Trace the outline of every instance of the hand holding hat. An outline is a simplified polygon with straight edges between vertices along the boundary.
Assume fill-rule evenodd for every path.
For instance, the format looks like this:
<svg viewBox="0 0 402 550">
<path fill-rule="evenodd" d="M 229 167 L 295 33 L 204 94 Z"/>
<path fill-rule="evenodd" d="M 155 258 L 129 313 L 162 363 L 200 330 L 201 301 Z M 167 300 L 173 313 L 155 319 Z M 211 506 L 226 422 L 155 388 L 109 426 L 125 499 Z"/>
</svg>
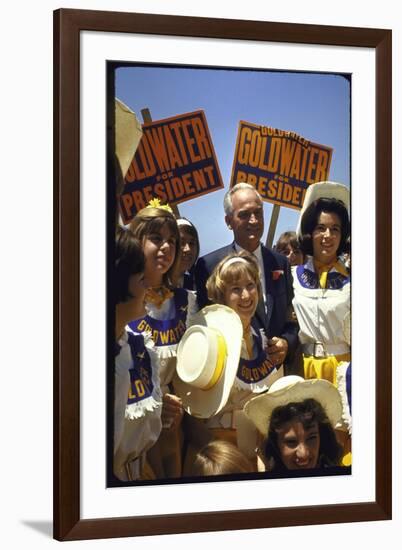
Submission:
<svg viewBox="0 0 402 550">
<path fill-rule="evenodd" d="M 203 308 L 193 319 L 192 324 L 183 336 L 177 349 L 177 370 L 173 383 L 176 394 L 181 398 L 184 409 L 191 415 L 202 418 L 208 418 L 216 414 L 225 406 L 235 379 L 239 361 L 243 334 L 243 328 L 239 316 L 229 307 L 222 305 L 213 305 Z"/>
</svg>

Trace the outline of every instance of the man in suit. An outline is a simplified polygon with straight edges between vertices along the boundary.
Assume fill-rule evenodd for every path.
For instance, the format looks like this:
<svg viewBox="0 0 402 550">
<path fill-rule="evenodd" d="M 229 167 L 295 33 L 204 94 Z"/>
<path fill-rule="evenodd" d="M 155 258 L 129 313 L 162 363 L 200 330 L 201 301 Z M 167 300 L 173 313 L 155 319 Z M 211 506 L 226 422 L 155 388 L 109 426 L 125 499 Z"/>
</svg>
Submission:
<svg viewBox="0 0 402 550">
<path fill-rule="evenodd" d="M 287 258 L 267 248 L 260 242 L 264 229 L 263 204 L 260 196 L 254 187 L 246 183 L 238 183 L 226 193 L 224 199 L 225 221 L 229 229 L 233 231 L 234 241 L 230 244 L 199 258 L 195 268 L 195 277 L 198 303 L 200 308 L 204 307 L 208 302 L 205 283 L 216 265 L 226 256 L 244 250 L 252 254 L 257 258 L 260 268 L 263 293 L 263 299 L 258 305 L 255 317 L 255 321 L 258 327 L 263 328 L 268 339 L 268 351 L 271 362 L 279 367 L 295 349 L 298 341 L 296 324 L 292 322 L 289 313 L 293 294 L 290 268 Z"/>
</svg>

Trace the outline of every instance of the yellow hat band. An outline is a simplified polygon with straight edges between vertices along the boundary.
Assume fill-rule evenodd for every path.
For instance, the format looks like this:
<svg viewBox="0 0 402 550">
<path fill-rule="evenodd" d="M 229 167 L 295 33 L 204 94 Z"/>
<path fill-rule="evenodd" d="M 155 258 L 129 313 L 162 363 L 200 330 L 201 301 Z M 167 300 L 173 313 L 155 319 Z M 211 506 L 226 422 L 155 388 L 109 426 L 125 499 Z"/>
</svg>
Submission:
<svg viewBox="0 0 402 550">
<path fill-rule="evenodd" d="M 208 384 L 203 388 L 203 392 L 204 391 L 210 390 L 218 381 L 223 371 L 226 362 L 227 352 L 227 348 L 225 340 L 219 332 L 215 331 L 217 338 L 217 357 L 215 369 L 212 377 Z"/>
</svg>

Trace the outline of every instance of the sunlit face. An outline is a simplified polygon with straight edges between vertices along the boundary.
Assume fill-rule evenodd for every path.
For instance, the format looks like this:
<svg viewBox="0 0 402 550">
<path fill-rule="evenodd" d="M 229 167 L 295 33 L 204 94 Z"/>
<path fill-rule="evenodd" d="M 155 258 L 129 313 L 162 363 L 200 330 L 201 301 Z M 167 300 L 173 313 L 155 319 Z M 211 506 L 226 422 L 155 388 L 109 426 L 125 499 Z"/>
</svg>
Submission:
<svg viewBox="0 0 402 550">
<path fill-rule="evenodd" d="M 229 228 L 233 230 L 235 241 L 245 250 L 252 252 L 259 246 L 264 229 L 263 206 L 261 201 L 255 192 L 250 189 L 241 189 L 232 196 L 232 202 L 233 210 L 232 214 L 225 217 L 225 220 Z"/>
<path fill-rule="evenodd" d="M 286 468 L 290 470 L 315 468 L 318 464 L 320 444 L 319 426 L 317 422 L 313 422 L 309 428 L 305 429 L 300 421 L 294 420 L 285 423 L 277 432 L 278 438 L 278 448 L 282 461 Z"/>
<path fill-rule="evenodd" d="M 183 273 L 190 270 L 193 266 L 195 262 L 197 255 L 197 242 L 196 238 L 191 235 L 185 228 L 180 227 L 179 231 L 180 231 L 181 256 L 180 267 L 180 271 Z"/>
<path fill-rule="evenodd" d="M 129 301 L 130 303 L 130 307 L 131 319 L 135 319 L 143 317 L 145 314 L 144 299 L 145 297 L 146 287 L 143 273 L 138 273 L 130 276 L 128 288 L 129 292 L 132 297 Z"/>
<path fill-rule="evenodd" d="M 145 283 L 149 286 L 150 281 L 155 282 L 155 279 L 158 279 L 160 283 L 164 274 L 167 273 L 174 263 L 176 250 L 176 236 L 169 230 L 167 223 L 161 227 L 159 231 L 145 236 L 143 243 L 144 254 L 146 259 L 145 272 Z"/>
<path fill-rule="evenodd" d="M 228 285 L 225 291 L 224 296 L 225 305 L 226 305 L 233 309 L 239 316 L 244 323 L 248 324 L 254 315 L 258 302 L 258 290 L 257 285 L 254 280 L 247 275 L 242 275 L 239 280 L 232 284 Z"/>
<path fill-rule="evenodd" d="M 313 253 L 314 259 L 325 264 L 328 264 L 336 260 L 337 256 L 337 252 L 341 242 L 342 230 L 340 218 L 336 213 L 325 212 L 321 212 L 314 229 L 312 235 Z"/>
<path fill-rule="evenodd" d="M 300 249 L 296 249 L 294 248 L 289 244 L 284 248 L 278 250 L 279 253 L 287 257 L 291 266 L 294 266 L 303 264 L 303 254 Z"/>
</svg>

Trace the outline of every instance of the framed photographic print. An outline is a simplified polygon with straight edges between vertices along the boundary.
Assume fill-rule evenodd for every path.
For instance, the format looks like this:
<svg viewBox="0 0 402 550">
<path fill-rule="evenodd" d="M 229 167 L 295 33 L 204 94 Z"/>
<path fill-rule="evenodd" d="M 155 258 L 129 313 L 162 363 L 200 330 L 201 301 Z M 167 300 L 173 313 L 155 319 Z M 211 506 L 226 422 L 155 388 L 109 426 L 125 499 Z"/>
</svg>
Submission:
<svg viewBox="0 0 402 550">
<path fill-rule="evenodd" d="M 382 30 L 73 10 L 59 10 L 54 14 L 55 110 L 55 434 L 54 513 L 55 537 L 63 540 L 384 519 L 391 517 L 391 268 L 390 264 L 391 146 L 391 31 Z M 157 480 L 121 482 L 113 473 L 113 352 L 114 316 L 112 290 L 114 265 L 111 261 L 117 212 L 121 223 L 127 224 L 153 198 L 174 204 L 182 216 L 191 220 L 200 232 L 202 255 L 231 241 L 231 235 L 225 225 L 222 205 L 224 189 L 244 178 L 269 200 L 264 205 L 266 223 L 274 217 L 273 201 L 281 205 L 276 234 L 295 227 L 306 184 L 327 179 L 344 182 L 351 190 L 353 275 L 352 314 L 353 356 L 353 467 L 333 475 L 273 476 L 265 473 L 213 478 L 155 476 Z M 124 165 L 124 192 L 116 199 L 116 166 L 123 167 L 117 135 L 119 110 L 137 115 L 141 146 L 136 142 Z M 300 151 L 300 162 L 286 165 L 286 153 L 278 149 Z M 257 169 L 260 165 L 272 169 L 267 180 Z"/>
</svg>

